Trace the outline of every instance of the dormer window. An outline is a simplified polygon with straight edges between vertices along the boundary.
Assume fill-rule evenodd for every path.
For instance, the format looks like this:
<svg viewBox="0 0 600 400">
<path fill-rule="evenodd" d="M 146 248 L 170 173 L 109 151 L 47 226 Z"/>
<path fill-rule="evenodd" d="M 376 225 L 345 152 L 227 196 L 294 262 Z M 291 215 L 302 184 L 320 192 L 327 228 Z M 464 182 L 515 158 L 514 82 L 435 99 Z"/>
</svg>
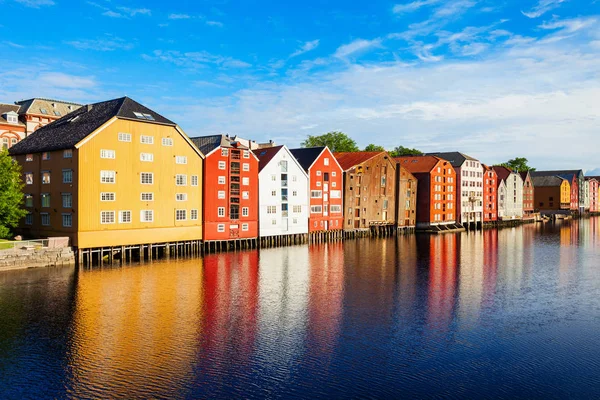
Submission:
<svg viewBox="0 0 600 400">
<path fill-rule="evenodd" d="M 140 119 L 153 120 L 155 120 L 153 116 L 149 114 L 145 113 L 135 112 L 133 112 L 136 117 Z"/>
<path fill-rule="evenodd" d="M 43 108 L 41 108 L 40 111 L 42 114 L 47 115 L 48 113 L 47 109 Z"/>
<path fill-rule="evenodd" d="M 61 116 L 61 115 L 60 111 L 56 110 L 53 111 L 53 112 L 55 116 Z"/>
<path fill-rule="evenodd" d="M 12 111 L 5 113 L 3 116 L 6 121 L 11 124 L 17 124 L 18 122 L 18 115 L 16 112 Z"/>
</svg>

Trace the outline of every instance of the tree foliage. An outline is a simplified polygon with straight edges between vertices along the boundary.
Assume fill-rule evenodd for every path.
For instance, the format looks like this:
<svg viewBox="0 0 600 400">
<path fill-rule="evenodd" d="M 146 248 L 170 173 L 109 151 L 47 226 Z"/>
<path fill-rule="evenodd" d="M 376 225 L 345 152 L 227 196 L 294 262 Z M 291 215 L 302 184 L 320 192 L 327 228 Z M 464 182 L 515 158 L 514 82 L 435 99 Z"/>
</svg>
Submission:
<svg viewBox="0 0 600 400">
<path fill-rule="evenodd" d="M 507 161 L 507 162 L 500 164 L 503 166 L 510 168 L 514 171 L 523 172 L 528 171 L 534 172 L 536 169 L 529 166 L 528 163 L 528 159 L 523 157 L 516 157 L 516 158 Z"/>
<path fill-rule="evenodd" d="M 26 211 L 22 208 L 23 204 L 23 195 L 22 190 L 23 186 L 20 167 L 8 154 L 7 150 L 3 149 L 0 152 L 0 238 L 9 238 L 11 229 L 17 226 L 20 219 L 26 215 Z"/>
<path fill-rule="evenodd" d="M 382 146 L 377 145 L 373 144 L 370 144 L 365 147 L 364 151 L 368 152 L 385 151 L 384 147 Z"/>
<path fill-rule="evenodd" d="M 327 146 L 333 152 L 353 152 L 360 151 L 355 141 L 342 132 L 337 131 L 333 131 L 322 135 L 316 136 L 309 135 L 305 141 L 301 143 L 301 146 L 306 148 L 311 147 L 316 147 Z"/>
<path fill-rule="evenodd" d="M 413 148 L 409 148 L 402 146 L 398 146 L 393 149 L 393 150 L 389 152 L 392 157 L 413 156 L 419 156 L 425 154 L 419 150 Z"/>
</svg>

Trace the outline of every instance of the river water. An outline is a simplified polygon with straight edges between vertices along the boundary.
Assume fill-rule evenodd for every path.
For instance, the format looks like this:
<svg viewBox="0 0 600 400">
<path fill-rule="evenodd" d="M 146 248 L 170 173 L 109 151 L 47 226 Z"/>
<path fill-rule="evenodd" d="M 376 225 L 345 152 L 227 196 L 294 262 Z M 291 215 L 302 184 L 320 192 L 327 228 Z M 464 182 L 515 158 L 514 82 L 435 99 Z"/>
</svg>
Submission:
<svg viewBox="0 0 600 400">
<path fill-rule="evenodd" d="M 68 268 L 35 269 L 0 273 L 0 398 L 18 399 L 35 398 L 384 398 L 414 397 L 483 398 L 590 398 L 600 396 L 600 218 L 556 224 L 542 224 L 473 233 L 405 236 L 391 239 L 362 239 L 339 243 L 212 255 L 201 259 L 79 271 Z"/>
</svg>

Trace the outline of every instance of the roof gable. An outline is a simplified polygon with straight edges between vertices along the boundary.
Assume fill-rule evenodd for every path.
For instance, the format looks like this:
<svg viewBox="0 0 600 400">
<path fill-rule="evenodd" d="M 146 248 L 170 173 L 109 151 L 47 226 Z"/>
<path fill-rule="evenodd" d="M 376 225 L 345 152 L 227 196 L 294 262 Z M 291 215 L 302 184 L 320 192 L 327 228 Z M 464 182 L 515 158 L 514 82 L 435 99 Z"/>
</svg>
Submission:
<svg viewBox="0 0 600 400">
<path fill-rule="evenodd" d="M 245 150 L 250 150 L 247 146 L 242 143 L 234 138 L 227 135 L 221 134 L 216 135 L 202 136 L 191 138 L 191 140 L 200 150 L 206 157 L 212 152 L 218 148 L 222 147 L 227 148 L 235 148 Z M 254 158 L 256 156 L 253 154 Z"/>
<path fill-rule="evenodd" d="M 431 155 L 423 155 L 425 156 L 420 156 L 398 157 L 394 158 L 399 164 L 413 174 L 418 173 L 430 173 L 436 166 L 441 161 L 447 161 L 439 157 Z"/>
<path fill-rule="evenodd" d="M 480 162 L 474 158 L 459 152 L 435 152 L 433 153 L 426 153 L 426 155 L 433 155 L 448 161 L 454 168 L 458 168 L 462 166 L 467 160 Z"/>
<path fill-rule="evenodd" d="M 302 148 L 290 149 L 290 151 L 295 158 L 305 171 L 308 172 L 313 163 L 316 161 L 326 148 L 327 147 L 313 147 L 311 148 Z"/>
<path fill-rule="evenodd" d="M 336 159 L 342 170 L 347 171 L 359 164 L 361 164 L 379 155 L 388 153 L 379 151 L 377 152 L 338 152 L 332 153 Z"/>
<path fill-rule="evenodd" d="M 259 172 L 263 170 L 269 163 L 277 154 L 281 150 L 285 147 L 281 144 L 280 146 L 270 147 L 272 148 L 259 149 L 253 150 L 253 152 L 259 160 Z"/>
</svg>

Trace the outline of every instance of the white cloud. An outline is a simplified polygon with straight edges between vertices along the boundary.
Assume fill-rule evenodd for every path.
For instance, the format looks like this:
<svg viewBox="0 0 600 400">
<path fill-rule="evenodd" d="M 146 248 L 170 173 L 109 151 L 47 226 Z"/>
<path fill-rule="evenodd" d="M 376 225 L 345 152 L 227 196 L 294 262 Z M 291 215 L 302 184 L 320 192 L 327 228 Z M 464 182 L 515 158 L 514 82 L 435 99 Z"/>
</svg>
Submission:
<svg viewBox="0 0 600 400">
<path fill-rule="evenodd" d="M 401 4 L 397 4 L 393 7 L 392 11 L 396 14 L 401 14 L 415 11 L 423 7 L 438 3 L 441 1 L 439 0 L 418 0 L 410 2 Z"/>
<path fill-rule="evenodd" d="M 341 58 L 345 58 L 357 53 L 362 53 L 377 47 L 381 47 L 381 39 L 366 40 L 364 39 L 357 39 L 349 43 L 338 47 L 334 54 L 334 57 Z"/>
<path fill-rule="evenodd" d="M 206 23 L 206 25 L 211 26 L 222 27 L 224 26 L 222 22 L 217 21 L 207 20 Z"/>
<path fill-rule="evenodd" d="M 134 45 L 131 41 L 127 41 L 121 38 L 109 36 L 105 38 L 93 39 L 86 39 L 69 41 L 65 42 L 65 43 L 74 47 L 80 50 L 110 51 L 119 50 L 128 50 L 133 49 Z"/>
<path fill-rule="evenodd" d="M 188 19 L 192 18 L 190 15 L 186 14 L 179 14 L 175 13 L 169 15 L 168 18 L 174 20 L 184 19 Z"/>
<path fill-rule="evenodd" d="M 151 14 L 151 10 L 146 8 L 135 8 L 121 7 L 116 8 L 129 16 L 133 17 L 138 14 L 150 16 Z"/>
<path fill-rule="evenodd" d="M 16 2 L 32 8 L 39 8 L 43 6 L 51 6 L 56 4 L 53 0 L 16 0 Z"/>
<path fill-rule="evenodd" d="M 541 16 L 547 12 L 560 6 L 560 4 L 567 0 L 540 0 L 529 12 L 522 11 L 521 10 L 522 14 L 529 18 L 537 18 Z"/>
<path fill-rule="evenodd" d="M 3 41 L 2 44 L 3 44 L 10 47 L 22 49 L 26 47 L 25 46 L 20 44 L 9 41 Z"/>
<path fill-rule="evenodd" d="M 122 14 L 111 10 L 108 10 L 104 12 L 103 11 L 102 15 L 113 18 L 125 18 L 125 15 Z"/>
<path fill-rule="evenodd" d="M 318 47 L 320 42 L 318 38 L 316 40 L 305 42 L 300 48 L 290 55 L 290 57 L 295 57 L 301 55 L 310 51 L 313 50 Z"/>
<path fill-rule="evenodd" d="M 597 26 L 597 18 L 593 17 L 583 17 L 581 18 L 577 18 L 560 20 L 556 20 L 540 25 L 540 28 L 548 30 L 555 30 L 560 29 L 567 33 L 573 33 L 590 27 Z"/>
<path fill-rule="evenodd" d="M 175 65 L 193 71 L 205 68 L 208 65 L 215 65 L 222 68 L 229 69 L 243 69 L 251 67 L 251 64 L 231 57 L 215 55 L 205 51 L 191 52 L 182 52 L 171 50 L 155 50 L 152 55 L 142 55 L 143 58 L 148 61 L 155 61 L 157 60 L 174 64 Z"/>
</svg>

